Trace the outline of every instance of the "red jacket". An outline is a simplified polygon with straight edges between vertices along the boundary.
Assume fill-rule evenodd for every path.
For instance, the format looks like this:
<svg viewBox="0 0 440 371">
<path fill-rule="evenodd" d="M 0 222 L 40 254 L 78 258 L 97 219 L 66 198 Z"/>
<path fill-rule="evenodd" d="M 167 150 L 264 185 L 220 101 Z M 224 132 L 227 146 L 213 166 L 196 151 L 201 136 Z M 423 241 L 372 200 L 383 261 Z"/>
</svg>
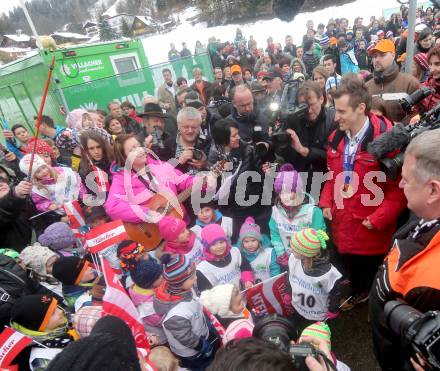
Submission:
<svg viewBox="0 0 440 371">
<path fill-rule="evenodd" d="M 390 120 L 370 114 L 370 126 L 356 156 L 354 166 L 354 172 L 359 178 L 359 184 L 356 191 L 356 176 L 353 176 L 352 184 L 355 192 L 351 198 L 346 199 L 342 198 L 340 191 L 344 181 L 343 174 L 339 175 L 343 169 L 343 163 L 345 140 L 345 133 L 337 129 L 330 135 L 327 155 L 328 169 L 333 172 L 333 178 L 326 181 L 320 199 L 320 208 L 331 208 L 332 214 L 332 233 L 334 242 L 340 253 L 345 253 L 363 255 L 373 255 L 386 254 L 389 250 L 392 236 L 396 229 L 396 222 L 399 215 L 406 205 L 406 200 L 402 191 L 398 186 L 398 181 L 392 181 L 388 179 L 384 182 L 379 182 L 372 175 L 366 176 L 371 171 L 381 171 L 379 164 L 366 150 L 368 144 L 385 131 L 390 130 L 392 125 Z M 374 228 L 370 230 L 363 226 L 362 222 L 368 217 Z M 377 201 L 372 205 L 368 205 L 369 200 Z"/>
</svg>

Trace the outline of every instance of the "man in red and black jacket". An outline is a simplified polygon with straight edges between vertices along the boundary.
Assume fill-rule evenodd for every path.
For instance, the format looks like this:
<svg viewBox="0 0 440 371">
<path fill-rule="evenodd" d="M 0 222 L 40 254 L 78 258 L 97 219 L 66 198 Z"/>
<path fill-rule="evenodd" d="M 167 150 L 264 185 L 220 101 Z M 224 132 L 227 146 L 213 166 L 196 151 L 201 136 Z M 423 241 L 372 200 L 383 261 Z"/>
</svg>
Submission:
<svg viewBox="0 0 440 371">
<path fill-rule="evenodd" d="M 398 182 L 387 179 L 375 158 L 367 152 L 367 145 L 384 132 L 390 130 L 392 126 L 391 122 L 385 118 L 370 113 L 371 97 L 361 81 L 352 79 L 345 82 L 333 94 L 336 112 L 335 119 L 339 126 L 330 136 L 327 157 L 328 168 L 333 174 L 332 178 L 326 181 L 320 199 L 320 206 L 323 210 L 324 217 L 331 222 L 332 238 L 337 250 L 335 265 L 351 280 L 353 298 L 341 309 L 350 309 L 352 305 L 367 300 L 370 287 L 378 267 L 389 250 L 391 238 L 396 229 L 397 218 L 405 206 L 405 199 L 402 191 L 398 187 Z"/>
<path fill-rule="evenodd" d="M 440 129 L 424 132 L 413 139 L 406 149 L 400 185 L 404 192 L 408 207 L 415 216 L 395 234 L 391 250 L 378 271 L 370 294 L 369 309 L 369 316 L 372 329 L 375 354 L 380 365 L 383 370 L 412 370 L 410 358 L 416 359 L 408 347 L 403 345 L 401 337 L 393 332 L 389 326 L 384 314 L 384 305 L 391 300 L 401 300 L 423 313 L 432 310 L 440 310 L 440 166 L 438 160 L 440 156 Z"/>
</svg>

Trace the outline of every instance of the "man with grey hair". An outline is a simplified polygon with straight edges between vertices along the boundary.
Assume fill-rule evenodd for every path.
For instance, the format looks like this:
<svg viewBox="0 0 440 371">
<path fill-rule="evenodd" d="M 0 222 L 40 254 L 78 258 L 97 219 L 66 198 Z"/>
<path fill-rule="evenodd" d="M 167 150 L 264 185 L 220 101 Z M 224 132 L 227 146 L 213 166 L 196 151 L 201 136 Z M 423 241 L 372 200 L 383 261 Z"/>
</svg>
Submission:
<svg viewBox="0 0 440 371">
<path fill-rule="evenodd" d="M 176 168 L 184 173 L 193 175 L 200 171 L 205 170 L 207 163 L 208 143 L 200 138 L 200 128 L 202 121 L 201 113 L 195 108 L 191 107 L 184 107 L 179 112 L 177 116 L 177 126 L 178 130 L 177 135 L 166 140 L 164 144 L 166 151 L 165 160 L 173 160 L 176 164 Z"/>
<path fill-rule="evenodd" d="M 373 331 L 373 339 L 376 356 L 382 369 L 391 370 L 409 370 L 415 359 L 402 344 L 400 334 L 395 334 L 389 326 L 384 313 L 384 305 L 391 300 L 402 300 L 412 307 L 423 313 L 432 310 L 440 310 L 440 275 L 438 267 L 440 266 L 440 129 L 427 131 L 414 138 L 407 147 L 405 154 L 401 180 L 399 185 L 403 190 L 407 200 L 407 206 L 414 213 L 414 217 L 395 234 L 395 239 L 391 250 L 378 272 L 370 294 L 369 315 Z"/>
</svg>

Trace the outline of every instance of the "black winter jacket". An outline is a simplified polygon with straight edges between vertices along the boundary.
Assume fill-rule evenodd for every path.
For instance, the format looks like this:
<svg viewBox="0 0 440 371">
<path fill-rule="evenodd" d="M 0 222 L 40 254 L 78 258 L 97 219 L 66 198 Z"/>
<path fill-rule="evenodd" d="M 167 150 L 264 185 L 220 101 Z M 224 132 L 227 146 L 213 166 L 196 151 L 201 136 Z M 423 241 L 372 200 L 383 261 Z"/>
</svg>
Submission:
<svg viewBox="0 0 440 371">
<path fill-rule="evenodd" d="M 1 246 L 4 247 L 11 248 L 19 252 L 25 248 L 31 241 L 32 230 L 30 223 L 27 219 L 28 215 L 27 210 L 29 206 L 26 200 L 15 196 L 12 188 L 8 194 L 0 199 L 0 238 Z"/>
<path fill-rule="evenodd" d="M 61 298 L 41 285 L 36 281 L 32 280 L 22 268 L 11 258 L 0 254 L 0 325 L 2 329 L 4 325 L 9 325 L 10 321 L 11 308 L 17 299 L 23 296 L 35 294 L 46 294 L 57 298 L 60 303 L 62 302 L 62 298 Z"/>
</svg>

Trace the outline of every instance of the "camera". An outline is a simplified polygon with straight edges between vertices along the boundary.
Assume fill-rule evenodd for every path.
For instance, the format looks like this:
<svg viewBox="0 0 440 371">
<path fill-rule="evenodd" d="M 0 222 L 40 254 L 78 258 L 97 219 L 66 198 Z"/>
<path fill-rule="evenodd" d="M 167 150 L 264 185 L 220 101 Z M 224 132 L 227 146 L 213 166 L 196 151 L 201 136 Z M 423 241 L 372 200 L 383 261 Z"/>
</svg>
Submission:
<svg viewBox="0 0 440 371">
<path fill-rule="evenodd" d="M 414 308 L 399 301 L 394 300 L 386 303 L 384 311 L 387 325 L 398 335 L 399 335 L 406 344 L 410 344 L 415 352 L 420 353 L 432 367 L 440 368 L 440 311 L 429 311 L 423 314 Z"/>
<path fill-rule="evenodd" d="M 411 112 L 414 106 L 415 105 L 419 103 L 424 99 L 428 97 L 434 93 L 436 91 L 432 88 L 428 87 L 421 87 L 408 96 L 399 100 L 399 104 L 400 104 L 402 108 L 407 114 Z"/>
<path fill-rule="evenodd" d="M 293 366 L 293 370 L 309 370 L 305 362 L 306 357 L 311 356 L 317 359 L 321 354 L 315 347 L 309 344 L 291 344 L 291 341 L 298 338 L 299 334 L 291 322 L 286 318 L 277 314 L 271 314 L 258 321 L 255 326 L 253 332 L 253 337 L 259 338 L 263 340 L 268 341 L 274 344 L 282 351 L 289 354 L 292 360 Z"/>
<path fill-rule="evenodd" d="M 193 153 L 193 159 L 198 161 L 202 160 L 205 155 L 204 150 L 209 143 L 209 141 L 206 136 L 207 135 L 201 134 L 199 134 L 195 145 L 192 151 Z"/>
<path fill-rule="evenodd" d="M 440 103 L 429 111 L 423 114 L 421 120 L 414 124 L 405 126 L 401 124 L 397 124 L 389 131 L 382 134 L 373 142 L 368 145 L 368 152 L 372 154 L 379 162 L 382 169 L 389 179 L 396 180 L 399 176 L 404 159 L 404 151 L 412 139 L 423 132 L 440 128 L 440 121 L 439 117 L 440 113 Z M 397 150 L 401 152 L 392 158 L 386 156 Z"/>
<path fill-rule="evenodd" d="M 152 136 L 152 144 L 153 148 L 157 148 L 164 149 L 163 134 L 162 130 L 157 126 L 155 126 L 151 134 Z"/>
</svg>

